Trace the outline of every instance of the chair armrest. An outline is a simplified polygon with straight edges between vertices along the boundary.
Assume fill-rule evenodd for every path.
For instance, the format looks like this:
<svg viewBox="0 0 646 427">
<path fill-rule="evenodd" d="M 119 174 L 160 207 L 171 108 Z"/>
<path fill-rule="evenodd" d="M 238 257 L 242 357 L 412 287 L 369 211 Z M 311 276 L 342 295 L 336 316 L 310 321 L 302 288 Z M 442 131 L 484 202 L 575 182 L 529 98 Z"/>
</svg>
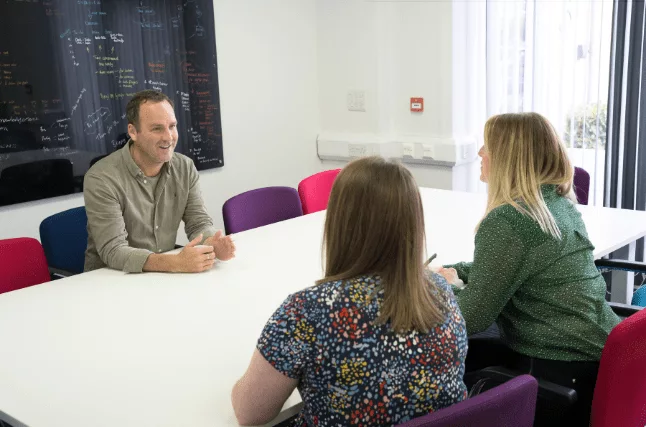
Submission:
<svg viewBox="0 0 646 427">
<path fill-rule="evenodd" d="M 49 267 L 49 271 L 51 280 L 56 280 L 72 276 L 76 274 L 72 272 L 65 270 Z"/>
<path fill-rule="evenodd" d="M 638 312 L 645 308 L 642 307 L 626 304 L 615 302 L 608 302 L 609 305 L 616 314 L 621 317 L 628 317 Z"/>
<path fill-rule="evenodd" d="M 594 261 L 597 268 L 623 270 L 631 271 L 641 273 L 646 273 L 646 263 L 631 261 L 611 259 L 599 259 Z"/>
<path fill-rule="evenodd" d="M 552 406 L 568 407 L 576 403 L 578 398 L 576 390 L 566 387 L 538 378 L 536 378 L 538 382 L 538 399 L 547 402 Z M 474 373 L 478 379 L 491 380 L 497 384 L 501 384 L 510 380 L 516 377 L 524 374 L 524 372 L 514 371 L 501 366 L 488 367 Z"/>
</svg>

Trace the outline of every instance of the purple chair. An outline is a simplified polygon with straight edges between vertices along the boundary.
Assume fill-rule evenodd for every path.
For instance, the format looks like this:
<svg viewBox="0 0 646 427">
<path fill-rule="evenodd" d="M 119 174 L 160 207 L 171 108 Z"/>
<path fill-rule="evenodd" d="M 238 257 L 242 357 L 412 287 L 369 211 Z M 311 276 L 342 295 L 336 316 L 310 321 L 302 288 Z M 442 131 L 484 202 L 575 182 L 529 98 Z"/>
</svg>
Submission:
<svg viewBox="0 0 646 427">
<path fill-rule="evenodd" d="M 401 427 L 532 427 L 534 419 L 537 395 L 538 384 L 536 379 L 529 375 L 520 375 L 503 384 L 449 407 L 412 420 L 398 426 Z"/>
<path fill-rule="evenodd" d="M 588 204 L 588 199 L 590 184 L 590 176 L 588 172 L 581 168 L 575 166 L 574 179 L 574 190 L 579 204 L 586 205 Z"/>
<path fill-rule="evenodd" d="M 231 198 L 224 203 L 222 210 L 226 234 L 232 234 L 274 223 L 303 215 L 301 203 L 297 190 L 290 187 L 266 187 L 245 192 Z"/>
</svg>

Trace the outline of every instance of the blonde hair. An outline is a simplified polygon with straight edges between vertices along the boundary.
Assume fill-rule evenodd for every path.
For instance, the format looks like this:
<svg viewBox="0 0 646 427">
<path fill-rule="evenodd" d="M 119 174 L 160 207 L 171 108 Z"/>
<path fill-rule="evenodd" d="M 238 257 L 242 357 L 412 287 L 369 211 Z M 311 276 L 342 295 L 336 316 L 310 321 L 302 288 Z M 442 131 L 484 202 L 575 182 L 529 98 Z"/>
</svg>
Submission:
<svg viewBox="0 0 646 427">
<path fill-rule="evenodd" d="M 443 321 L 446 310 L 443 295 L 433 283 L 429 283 L 423 262 L 425 243 L 423 208 L 418 188 L 410 172 L 403 165 L 391 163 L 380 157 L 366 157 L 351 162 L 340 172 L 335 181 L 329 199 L 324 231 L 323 245 L 325 277 L 316 284 L 332 281 L 345 280 L 368 274 L 379 274 L 384 292 L 384 297 L 377 323 L 385 323 L 389 320 L 393 330 L 398 333 L 413 330 L 424 333 Z"/>
<path fill-rule="evenodd" d="M 501 205 L 508 204 L 538 223 L 542 231 L 560 240 L 561 233 L 542 196 L 541 185 L 548 184 L 556 185 L 558 194 L 567 197 L 572 201 L 576 200 L 573 191 L 573 177 L 574 171 L 567 154 L 566 150 L 551 123 L 541 115 L 536 113 L 520 113 L 516 114 L 503 114 L 491 117 L 486 123 L 484 132 L 485 146 L 489 156 L 488 199 L 485 217 L 493 210 Z"/>
</svg>

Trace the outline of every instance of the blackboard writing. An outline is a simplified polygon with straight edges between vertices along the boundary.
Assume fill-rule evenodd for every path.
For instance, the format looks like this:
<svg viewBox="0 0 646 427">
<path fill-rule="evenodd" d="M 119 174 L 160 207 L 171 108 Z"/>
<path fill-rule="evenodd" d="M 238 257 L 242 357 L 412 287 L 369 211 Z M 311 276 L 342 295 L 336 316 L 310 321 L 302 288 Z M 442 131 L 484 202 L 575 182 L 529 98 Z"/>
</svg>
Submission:
<svg viewBox="0 0 646 427">
<path fill-rule="evenodd" d="M 30 199 L 13 194 L 3 186 L 2 172 L 10 168 L 13 176 L 20 168 L 33 174 L 34 168 L 23 166 L 34 162 L 47 166 L 50 159 L 69 159 L 72 168 L 46 167 L 48 171 L 73 169 L 73 176 L 49 178 L 73 180 L 60 187 L 82 192 L 83 176 L 93 161 L 122 147 L 128 140 L 125 107 L 129 99 L 139 90 L 150 89 L 164 92 L 173 100 L 178 121 L 179 139 L 176 150 L 191 157 L 199 170 L 223 166 L 222 137 L 212 0 L 142 0 L 135 2 L 112 0 L 6 0 L 0 3 L 0 206 Z"/>
</svg>

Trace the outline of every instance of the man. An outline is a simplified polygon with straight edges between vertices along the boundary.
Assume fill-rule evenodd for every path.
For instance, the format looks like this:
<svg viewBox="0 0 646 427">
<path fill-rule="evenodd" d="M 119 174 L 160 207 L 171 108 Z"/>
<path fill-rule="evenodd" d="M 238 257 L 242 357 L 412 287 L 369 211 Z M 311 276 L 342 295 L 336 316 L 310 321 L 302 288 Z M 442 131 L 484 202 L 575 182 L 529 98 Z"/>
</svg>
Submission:
<svg viewBox="0 0 646 427">
<path fill-rule="evenodd" d="M 146 90 L 135 94 L 126 107 L 129 139 L 125 146 L 95 164 L 86 174 L 84 184 L 84 195 L 88 221 L 88 244 L 85 260 L 85 272 L 106 266 L 132 273 L 146 271 L 171 272 L 201 272 L 211 268 L 216 259 L 227 260 L 235 256 L 235 247 L 230 237 L 215 231 L 212 221 L 205 209 L 199 186 L 199 175 L 191 159 L 174 152 L 178 138 L 177 123 L 172 102 L 165 94 L 152 90 Z M 189 242 L 177 255 L 163 253 L 174 249 L 179 225 L 183 219 Z"/>
</svg>

